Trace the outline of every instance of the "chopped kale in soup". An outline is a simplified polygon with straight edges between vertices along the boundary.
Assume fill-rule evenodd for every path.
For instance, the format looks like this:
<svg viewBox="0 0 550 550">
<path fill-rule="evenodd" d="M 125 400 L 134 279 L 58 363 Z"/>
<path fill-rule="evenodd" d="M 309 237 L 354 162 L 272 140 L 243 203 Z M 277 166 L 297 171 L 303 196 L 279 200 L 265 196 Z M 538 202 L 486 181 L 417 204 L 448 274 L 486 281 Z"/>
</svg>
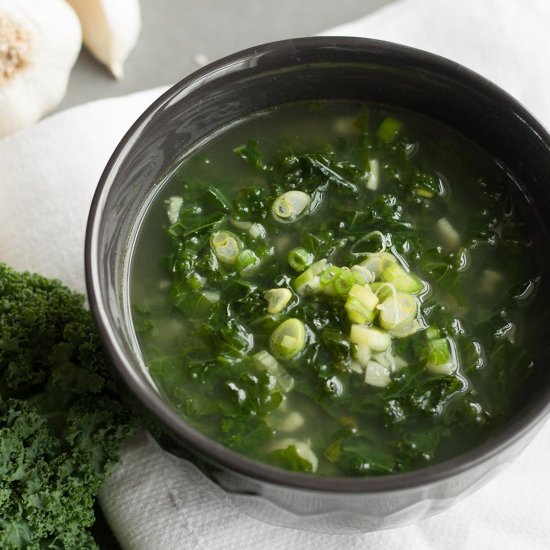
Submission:
<svg viewBox="0 0 550 550">
<path fill-rule="evenodd" d="M 365 476 L 407 471 L 456 456 L 493 436 L 516 411 L 535 384 L 536 323 L 534 316 L 539 276 L 529 227 L 521 218 L 522 195 L 500 166 L 466 139 L 429 119 L 381 106 L 332 102 L 286 106 L 250 117 L 210 140 L 173 169 L 149 204 L 137 232 L 129 280 L 135 330 L 145 362 L 161 393 L 190 424 L 214 439 L 254 459 L 291 470 L 338 476 Z"/>
</svg>

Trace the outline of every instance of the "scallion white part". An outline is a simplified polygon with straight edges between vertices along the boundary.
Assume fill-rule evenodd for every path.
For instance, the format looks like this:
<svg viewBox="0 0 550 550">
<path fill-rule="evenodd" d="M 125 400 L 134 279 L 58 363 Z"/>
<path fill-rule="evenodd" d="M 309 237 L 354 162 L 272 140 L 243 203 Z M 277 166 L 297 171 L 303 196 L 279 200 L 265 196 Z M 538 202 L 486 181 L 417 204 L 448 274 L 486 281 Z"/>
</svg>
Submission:
<svg viewBox="0 0 550 550">
<path fill-rule="evenodd" d="M 391 372 L 394 372 L 396 369 L 396 360 L 392 353 L 388 349 L 384 352 L 380 352 L 372 355 L 372 360 L 380 364 L 386 368 Z"/>
<path fill-rule="evenodd" d="M 220 292 L 218 291 L 206 291 L 206 290 L 202 292 L 202 293 L 205 299 L 209 302 L 213 304 L 219 302 L 220 298 Z"/>
<path fill-rule="evenodd" d="M 350 342 L 357 344 L 362 344 L 368 346 L 373 351 L 385 351 L 390 345 L 391 341 L 391 337 L 389 333 L 376 328 L 374 328 L 364 325 L 353 324 L 351 328 L 350 337 Z"/>
<path fill-rule="evenodd" d="M 408 325 L 392 331 L 393 336 L 398 339 L 403 338 L 410 336 L 414 334 L 420 330 L 420 325 L 416 319 Z"/>
<path fill-rule="evenodd" d="M 253 239 L 260 239 L 265 240 L 267 235 L 266 229 L 265 228 L 262 224 L 258 223 L 253 223 L 248 230 L 250 235 Z"/>
<path fill-rule="evenodd" d="M 361 265 L 354 265 L 350 268 L 358 283 L 364 285 L 374 282 L 375 278 L 374 273 L 365 267 Z"/>
<path fill-rule="evenodd" d="M 437 233 L 442 243 L 445 247 L 451 251 L 455 251 L 459 248 L 461 244 L 461 240 L 460 235 L 456 229 L 452 225 L 447 218 L 444 217 L 439 219 L 436 223 L 436 227 Z"/>
<path fill-rule="evenodd" d="M 303 415 L 297 411 L 293 411 L 281 420 L 276 426 L 276 430 L 287 433 L 298 431 L 297 430 L 302 427 L 305 421 Z"/>
<path fill-rule="evenodd" d="M 479 291 L 483 294 L 490 295 L 494 295 L 496 291 L 498 286 L 503 282 L 504 278 L 502 274 L 498 272 L 491 269 L 484 269 L 481 277 L 479 283 Z"/>
<path fill-rule="evenodd" d="M 360 366 L 364 369 L 367 365 L 371 358 L 372 354 L 371 349 L 368 345 L 362 344 L 356 344 L 355 349 L 355 357 Z"/>
<path fill-rule="evenodd" d="M 265 291 L 263 295 L 268 304 L 266 309 L 268 313 L 272 314 L 276 314 L 281 312 L 285 309 L 292 297 L 292 294 L 290 290 L 286 288 L 276 288 Z"/>
<path fill-rule="evenodd" d="M 382 301 L 390 297 L 397 299 L 397 291 L 395 287 L 392 283 L 388 283 L 384 282 L 385 283 L 376 283 L 371 285 L 371 289 L 378 298 Z"/>
<path fill-rule="evenodd" d="M 276 384 L 283 393 L 287 393 L 294 387 L 294 380 L 277 360 L 271 354 L 264 350 L 262 350 L 251 356 L 256 367 L 267 372 L 276 379 Z"/>
<path fill-rule="evenodd" d="M 307 193 L 296 190 L 292 190 L 284 193 L 275 199 L 271 210 L 273 218 L 277 221 L 283 223 L 291 223 L 295 221 L 304 214 L 306 213 L 311 202 L 311 198 Z"/>
<path fill-rule="evenodd" d="M 389 369 L 385 367 L 379 363 L 375 361 L 369 361 L 365 371 L 365 383 L 377 387 L 384 387 L 390 384 L 391 380 L 390 373 Z"/>
<path fill-rule="evenodd" d="M 408 362 L 406 360 L 399 356 L 395 356 L 395 371 L 398 371 L 408 366 Z"/>
<path fill-rule="evenodd" d="M 376 307 L 380 311 L 378 319 L 381 327 L 386 330 L 399 331 L 411 325 L 417 314 L 417 301 L 412 295 L 405 292 L 398 292 L 396 296 L 391 296 L 386 299 Z"/>
<path fill-rule="evenodd" d="M 355 123 L 357 118 L 353 116 L 342 116 L 334 119 L 333 128 L 335 132 L 341 135 L 348 136 L 355 135 L 359 133 L 359 129 Z"/>
<path fill-rule="evenodd" d="M 364 371 L 364 369 L 361 364 L 357 361 L 351 361 L 349 367 L 352 371 L 358 373 L 358 374 L 362 374 Z"/>
<path fill-rule="evenodd" d="M 231 217 L 229 220 L 231 224 L 232 225 L 236 228 L 244 231 L 248 231 L 252 228 L 253 223 L 249 221 L 242 221 Z"/>
<path fill-rule="evenodd" d="M 168 198 L 166 202 L 167 206 L 167 216 L 169 221 L 171 225 L 173 225 L 178 222 L 179 217 L 179 213 L 183 204 L 183 197 L 179 196 L 173 196 Z"/>
<path fill-rule="evenodd" d="M 210 244 L 212 250 L 216 256 L 222 263 L 229 264 L 234 264 L 242 248 L 242 244 L 239 238 L 229 231 L 219 231 L 211 235 Z"/>
<path fill-rule="evenodd" d="M 376 278 L 379 278 L 383 271 L 388 267 L 393 264 L 397 263 L 397 258 L 388 252 L 379 252 L 375 253 L 367 253 L 367 258 L 358 264 L 366 268 L 374 274 Z"/>
<path fill-rule="evenodd" d="M 369 174 L 366 183 L 366 187 L 370 190 L 375 191 L 378 189 L 380 178 L 380 162 L 376 159 L 369 159 Z"/>
</svg>

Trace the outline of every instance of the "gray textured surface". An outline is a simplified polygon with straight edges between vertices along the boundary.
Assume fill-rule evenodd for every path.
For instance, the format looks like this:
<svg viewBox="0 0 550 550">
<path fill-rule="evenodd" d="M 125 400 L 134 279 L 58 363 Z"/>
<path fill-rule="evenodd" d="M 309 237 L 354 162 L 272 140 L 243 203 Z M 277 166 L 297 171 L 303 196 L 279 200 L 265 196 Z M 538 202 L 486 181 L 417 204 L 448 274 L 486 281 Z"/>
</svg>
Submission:
<svg viewBox="0 0 550 550">
<path fill-rule="evenodd" d="M 125 65 L 125 78 L 119 82 L 112 78 L 107 70 L 93 59 L 87 52 L 83 51 L 72 73 L 67 95 L 58 110 L 99 98 L 121 95 L 157 86 L 173 84 L 199 67 L 195 59 L 199 53 L 211 61 L 244 48 L 269 41 L 293 37 L 312 35 L 328 28 L 359 18 L 390 2 L 392 0 L 339 0 L 335 2 L 326 0 L 141 0 L 143 25 L 138 44 Z"/>
</svg>

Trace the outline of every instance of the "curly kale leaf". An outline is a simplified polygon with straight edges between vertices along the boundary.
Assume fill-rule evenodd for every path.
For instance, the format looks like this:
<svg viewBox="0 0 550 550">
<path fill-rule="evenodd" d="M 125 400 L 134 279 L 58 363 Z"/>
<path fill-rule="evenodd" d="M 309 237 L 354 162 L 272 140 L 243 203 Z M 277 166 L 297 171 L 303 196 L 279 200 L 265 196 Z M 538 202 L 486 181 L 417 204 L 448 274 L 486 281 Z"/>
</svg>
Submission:
<svg viewBox="0 0 550 550">
<path fill-rule="evenodd" d="M 135 420 L 120 401 L 89 312 L 83 308 L 83 297 L 65 288 L 61 283 L 28 273 L 18 273 L 0 263 L 0 548 L 96 548 L 95 542 L 87 529 L 95 522 L 93 508 L 95 496 L 117 461 L 120 444 L 135 430 Z"/>
</svg>

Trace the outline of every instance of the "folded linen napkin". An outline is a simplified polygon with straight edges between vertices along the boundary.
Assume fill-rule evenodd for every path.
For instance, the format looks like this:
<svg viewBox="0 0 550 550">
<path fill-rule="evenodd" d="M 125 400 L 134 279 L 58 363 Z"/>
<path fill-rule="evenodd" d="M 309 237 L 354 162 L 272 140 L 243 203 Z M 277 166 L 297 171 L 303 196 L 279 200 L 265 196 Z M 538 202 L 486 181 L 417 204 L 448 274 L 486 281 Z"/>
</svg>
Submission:
<svg viewBox="0 0 550 550">
<path fill-rule="evenodd" d="M 522 456 L 488 485 L 448 511 L 417 524 L 389 531 L 356 535 L 329 535 L 308 533 L 267 525 L 241 513 L 221 490 L 203 476 L 192 464 L 164 453 L 148 435 L 141 434 L 125 446 L 122 462 L 101 492 L 100 503 L 123 548 L 137 550 L 209 550 L 286 549 L 314 550 L 338 548 L 349 549 L 467 550 L 481 548 L 488 550 L 546 550 L 550 543 L 550 472 L 547 467 L 550 450 L 550 423 L 545 426 Z M 34 127 L 0 141 L 0 259 L 19 269 L 28 269 L 61 279 L 76 290 L 83 290 L 83 236 L 89 204 L 99 175 L 116 143 L 135 118 L 161 91 L 154 90 L 122 98 L 96 102 L 52 116 Z M 393 40 L 444 54 L 493 79 L 519 98 L 545 123 L 550 126 L 550 99 L 545 94 L 550 77 L 546 68 L 550 45 L 545 39 L 550 20 L 550 6 L 543 0 L 461 0 L 408 0 L 389 7 L 358 22 L 324 33 L 369 36 Z"/>
</svg>

